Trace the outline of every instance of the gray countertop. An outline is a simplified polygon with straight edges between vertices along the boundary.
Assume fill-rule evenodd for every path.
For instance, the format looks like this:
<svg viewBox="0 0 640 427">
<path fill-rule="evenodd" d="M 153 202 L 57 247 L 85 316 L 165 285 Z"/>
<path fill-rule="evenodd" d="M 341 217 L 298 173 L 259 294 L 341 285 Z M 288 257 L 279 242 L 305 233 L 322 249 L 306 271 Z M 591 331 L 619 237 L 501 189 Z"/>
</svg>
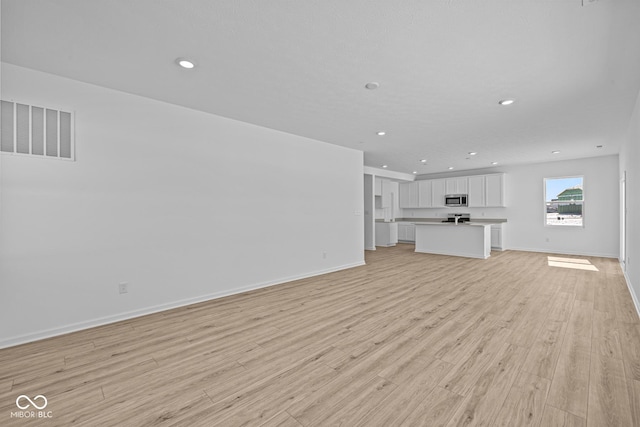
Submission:
<svg viewBox="0 0 640 427">
<path fill-rule="evenodd" d="M 478 227 L 480 226 L 485 227 L 493 225 L 495 223 L 479 222 L 472 221 L 470 222 L 464 222 L 456 224 L 452 222 L 414 222 L 415 225 L 420 226 L 439 226 L 456 227 L 454 226 L 467 227 L 469 226 L 474 227 Z"/>
<path fill-rule="evenodd" d="M 421 223 L 441 223 L 445 218 L 441 217 L 439 218 L 398 218 L 393 222 L 398 222 Z M 495 224 L 506 223 L 508 219 L 498 218 L 473 218 L 471 223 L 482 224 Z M 376 222 L 384 222 L 384 220 L 376 220 Z"/>
</svg>

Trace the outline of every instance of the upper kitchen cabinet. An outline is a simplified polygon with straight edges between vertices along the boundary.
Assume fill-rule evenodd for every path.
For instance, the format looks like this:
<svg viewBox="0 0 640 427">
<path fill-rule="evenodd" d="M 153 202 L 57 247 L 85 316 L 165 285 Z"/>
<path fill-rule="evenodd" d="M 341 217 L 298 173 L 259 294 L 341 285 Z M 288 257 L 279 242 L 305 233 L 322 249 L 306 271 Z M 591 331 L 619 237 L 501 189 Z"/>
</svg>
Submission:
<svg viewBox="0 0 640 427">
<path fill-rule="evenodd" d="M 374 185 L 374 196 L 381 196 L 382 194 L 382 178 L 376 177 L 375 176 Z"/>
<path fill-rule="evenodd" d="M 424 180 L 422 181 L 417 181 L 418 189 L 418 200 L 420 208 L 429 208 L 433 207 L 433 184 L 432 180 Z"/>
<path fill-rule="evenodd" d="M 468 177 L 456 177 L 454 178 L 445 178 L 445 194 L 468 194 Z"/>
<path fill-rule="evenodd" d="M 501 174 L 481 175 L 468 177 L 468 207 L 505 207 L 505 201 L 504 194 L 505 174 Z"/>
<path fill-rule="evenodd" d="M 381 208 L 390 208 L 392 201 L 392 184 L 390 180 L 381 179 Z"/>
<path fill-rule="evenodd" d="M 506 207 L 505 196 L 505 173 L 498 174 L 486 175 L 485 187 L 486 189 L 486 207 Z"/>
<path fill-rule="evenodd" d="M 433 200 L 432 184 L 434 180 L 423 180 L 413 182 L 400 184 L 400 193 L 399 197 L 400 203 L 400 208 L 429 208 L 434 207 Z M 444 192 L 444 182 L 439 183 Z M 441 181 L 445 180 L 437 180 Z"/>
<path fill-rule="evenodd" d="M 399 184 L 399 200 L 400 208 L 416 208 L 420 207 L 419 190 L 419 182 L 408 182 Z"/>
<path fill-rule="evenodd" d="M 472 176 L 468 178 L 468 207 L 482 207 L 486 206 L 486 195 L 485 186 L 486 180 L 484 175 L 477 176 Z"/>
<path fill-rule="evenodd" d="M 468 194 L 468 207 L 505 207 L 504 197 L 505 173 L 496 174 L 424 180 L 400 184 L 399 196 L 400 208 L 445 208 L 445 194 Z"/>
<path fill-rule="evenodd" d="M 445 195 L 450 193 L 445 191 L 446 189 L 446 184 L 445 179 L 434 179 L 436 180 L 431 180 L 432 188 L 431 187 L 432 193 L 432 206 L 430 207 L 436 208 L 445 207 Z"/>
</svg>

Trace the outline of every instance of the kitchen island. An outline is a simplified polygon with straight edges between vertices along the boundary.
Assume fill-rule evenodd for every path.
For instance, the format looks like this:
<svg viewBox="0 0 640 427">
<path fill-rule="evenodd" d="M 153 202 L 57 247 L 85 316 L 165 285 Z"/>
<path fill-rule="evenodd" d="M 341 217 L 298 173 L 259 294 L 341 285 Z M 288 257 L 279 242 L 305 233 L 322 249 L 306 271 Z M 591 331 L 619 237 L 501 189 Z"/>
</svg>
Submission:
<svg viewBox="0 0 640 427">
<path fill-rule="evenodd" d="M 491 224 L 485 223 L 469 222 L 457 224 L 449 222 L 430 222 L 420 223 L 416 222 L 415 252 L 417 252 L 486 259 L 490 256 L 491 248 Z"/>
</svg>

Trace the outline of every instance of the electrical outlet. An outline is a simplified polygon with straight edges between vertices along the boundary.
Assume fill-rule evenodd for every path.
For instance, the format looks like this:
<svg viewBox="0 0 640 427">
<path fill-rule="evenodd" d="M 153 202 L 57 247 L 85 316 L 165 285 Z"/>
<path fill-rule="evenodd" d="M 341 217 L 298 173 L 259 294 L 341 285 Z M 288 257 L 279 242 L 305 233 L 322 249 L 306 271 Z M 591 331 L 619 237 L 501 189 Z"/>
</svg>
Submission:
<svg viewBox="0 0 640 427">
<path fill-rule="evenodd" d="M 118 286 L 119 293 L 122 294 L 128 293 L 129 285 L 129 283 L 127 282 L 120 282 Z"/>
</svg>

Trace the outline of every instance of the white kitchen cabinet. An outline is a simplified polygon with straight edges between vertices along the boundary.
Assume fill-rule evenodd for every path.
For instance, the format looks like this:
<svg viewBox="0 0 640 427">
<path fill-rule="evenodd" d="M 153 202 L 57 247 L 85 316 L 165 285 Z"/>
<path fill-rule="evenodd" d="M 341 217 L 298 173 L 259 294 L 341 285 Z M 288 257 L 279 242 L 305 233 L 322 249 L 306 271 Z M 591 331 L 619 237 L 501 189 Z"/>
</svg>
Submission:
<svg viewBox="0 0 640 427">
<path fill-rule="evenodd" d="M 398 225 L 398 241 L 411 242 L 415 242 L 415 233 L 416 227 L 414 223 L 407 223 L 399 222 Z"/>
<path fill-rule="evenodd" d="M 390 208 L 392 201 L 392 184 L 389 180 L 381 179 L 381 208 Z"/>
<path fill-rule="evenodd" d="M 502 224 L 491 224 L 491 249 L 503 250 L 503 229 Z"/>
<path fill-rule="evenodd" d="M 403 183 L 399 184 L 399 208 L 415 208 L 419 207 L 419 189 L 418 182 L 410 182 L 408 183 Z"/>
<path fill-rule="evenodd" d="M 504 207 L 504 188 L 505 174 L 491 174 L 489 175 L 468 176 L 468 207 Z"/>
<path fill-rule="evenodd" d="M 485 206 L 490 207 L 506 207 L 505 198 L 505 174 L 499 174 L 485 175 Z"/>
<path fill-rule="evenodd" d="M 433 185 L 432 180 L 424 180 L 422 181 L 417 181 L 418 187 L 418 207 L 423 208 L 429 208 L 433 207 L 433 194 L 432 187 Z"/>
<path fill-rule="evenodd" d="M 374 196 L 381 196 L 382 194 L 382 179 L 378 177 L 376 177 L 374 181 Z"/>
<path fill-rule="evenodd" d="M 375 227 L 375 246 L 383 246 L 387 247 L 396 245 L 398 241 L 398 223 L 392 222 L 376 222 Z"/>
<path fill-rule="evenodd" d="M 437 208 L 441 207 L 445 207 L 445 194 L 449 194 L 444 191 L 446 190 L 445 185 L 445 179 L 437 179 L 431 180 L 432 186 L 432 207 Z"/>
<path fill-rule="evenodd" d="M 479 175 L 477 176 L 470 176 L 468 179 L 468 207 L 482 207 L 486 206 L 485 197 L 485 175 Z"/>
<path fill-rule="evenodd" d="M 445 184 L 446 194 L 468 194 L 468 177 L 457 177 L 455 178 L 445 178 Z"/>
</svg>

